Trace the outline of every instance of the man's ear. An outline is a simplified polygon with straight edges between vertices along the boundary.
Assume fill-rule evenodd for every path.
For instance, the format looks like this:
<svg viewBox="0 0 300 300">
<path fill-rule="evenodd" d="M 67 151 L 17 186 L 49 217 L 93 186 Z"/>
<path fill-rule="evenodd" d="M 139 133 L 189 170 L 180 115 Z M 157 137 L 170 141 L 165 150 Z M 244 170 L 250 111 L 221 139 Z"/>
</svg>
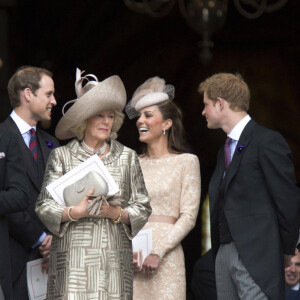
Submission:
<svg viewBox="0 0 300 300">
<path fill-rule="evenodd" d="M 20 93 L 23 93 L 24 97 L 26 101 L 30 101 L 32 92 L 30 88 L 26 88 Z"/>
<path fill-rule="evenodd" d="M 223 111 L 226 105 L 226 100 L 220 97 L 218 97 L 217 100 L 217 104 L 219 107 L 221 111 Z"/>
<path fill-rule="evenodd" d="M 162 129 L 166 130 L 170 129 L 172 125 L 172 123 L 173 123 L 171 119 L 168 119 L 164 121 L 164 128 Z"/>
</svg>

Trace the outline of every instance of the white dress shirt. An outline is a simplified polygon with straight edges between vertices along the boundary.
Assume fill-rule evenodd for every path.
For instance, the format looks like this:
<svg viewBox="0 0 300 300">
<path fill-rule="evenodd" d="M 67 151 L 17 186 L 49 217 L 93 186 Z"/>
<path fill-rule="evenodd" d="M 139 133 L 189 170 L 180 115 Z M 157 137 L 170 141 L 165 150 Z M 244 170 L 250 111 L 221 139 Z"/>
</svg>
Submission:
<svg viewBox="0 0 300 300">
<path fill-rule="evenodd" d="M 247 114 L 239 123 L 235 125 L 235 126 L 228 135 L 233 141 L 232 141 L 230 145 L 231 155 L 231 161 L 239 139 L 245 127 L 251 119 L 251 117 Z"/>
<path fill-rule="evenodd" d="M 17 114 L 14 109 L 10 115 L 10 116 L 16 124 L 24 140 L 24 141 L 28 148 L 29 147 L 30 139 L 30 131 L 33 127 L 34 128 L 36 132 L 36 126 L 31 126 L 20 117 Z"/>
<path fill-rule="evenodd" d="M 298 282 L 297 284 L 292 287 L 291 290 L 298 291 L 299 291 L 300 285 Z"/>
</svg>

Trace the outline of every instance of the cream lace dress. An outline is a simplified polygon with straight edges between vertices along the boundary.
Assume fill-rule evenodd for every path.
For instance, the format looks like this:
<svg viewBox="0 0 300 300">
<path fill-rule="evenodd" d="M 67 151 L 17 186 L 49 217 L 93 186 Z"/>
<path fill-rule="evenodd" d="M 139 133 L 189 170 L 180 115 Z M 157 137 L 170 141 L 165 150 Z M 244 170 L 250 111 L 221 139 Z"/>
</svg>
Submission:
<svg viewBox="0 0 300 300">
<path fill-rule="evenodd" d="M 152 215 L 159 215 L 176 217 L 177 221 L 173 226 L 173 224 L 154 222 L 147 222 L 144 228 L 152 228 L 153 242 L 153 248 L 152 253 L 160 256 L 162 261 L 158 269 L 152 275 L 144 275 L 140 272 L 134 273 L 134 286 L 133 290 L 135 300 L 157 300 L 172 299 L 181 300 L 186 298 L 186 284 L 184 258 L 183 250 L 180 243 L 195 225 L 199 207 L 200 199 L 200 170 L 198 158 L 194 155 L 186 153 L 177 155 L 173 154 L 157 159 L 152 159 L 145 157 L 139 158 L 143 173 L 146 186 L 150 196 L 150 202 L 152 209 Z"/>
</svg>

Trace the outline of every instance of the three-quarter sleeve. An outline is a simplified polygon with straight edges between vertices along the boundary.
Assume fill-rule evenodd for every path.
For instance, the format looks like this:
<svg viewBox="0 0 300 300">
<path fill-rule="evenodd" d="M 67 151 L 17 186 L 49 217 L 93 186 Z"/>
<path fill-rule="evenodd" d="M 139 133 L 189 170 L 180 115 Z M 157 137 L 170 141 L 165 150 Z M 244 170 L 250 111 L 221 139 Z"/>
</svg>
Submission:
<svg viewBox="0 0 300 300">
<path fill-rule="evenodd" d="M 130 240 L 143 226 L 146 223 L 151 212 L 148 193 L 145 186 L 142 173 L 136 153 L 127 147 L 124 151 L 122 146 L 116 143 L 117 151 L 120 147 L 120 152 L 116 151 L 106 159 L 106 165 L 113 174 L 117 174 L 116 182 L 120 183 L 119 184 L 121 198 L 123 196 L 125 201 L 122 207 L 127 210 L 130 221 L 130 225 L 121 224 Z M 51 183 L 78 165 L 83 162 L 79 158 L 71 154 L 69 149 L 73 147 L 72 143 L 68 148 L 64 147 L 57 148 L 51 152 L 47 165 L 42 189 L 36 204 L 36 212 L 40 219 L 51 232 L 59 237 L 63 237 L 71 221 L 61 223 L 64 207 L 58 204 L 52 197 L 46 188 Z"/>
<path fill-rule="evenodd" d="M 188 155 L 183 165 L 182 169 L 181 188 L 179 208 L 179 217 L 176 223 L 166 232 L 164 237 L 161 236 L 153 246 L 152 254 L 156 254 L 162 258 L 163 256 L 178 245 L 194 227 L 195 225 L 198 213 L 200 202 L 201 181 L 200 176 L 200 167 L 198 158 L 194 155 Z"/>
<path fill-rule="evenodd" d="M 131 190 L 131 194 L 126 209 L 128 213 L 130 221 L 130 226 L 123 224 L 126 233 L 129 239 L 133 238 L 145 224 L 147 222 L 148 218 L 152 211 L 151 209 L 149 196 L 145 185 L 143 175 L 137 155 L 135 151 L 132 151 L 132 154 L 128 162 L 129 163 L 130 171 L 129 180 L 130 178 L 129 186 Z"/>
<path fill-rule="evenodd" d="M 63 171 L 62 162 L 63 161 L 61 153 L 60 148 L 55 148 L 57 149 L 52 150 L 49 157 L 46 169 L 43 183 L 41 191 L 36 203 L 35 211 L 44 225 L 48 228 L 48 230 L 58 237 L 62 237 L 66 231 L 68 226 L 70 222 L 61 223 L 62 217 L 64 210 L 64 206 L 58 204 L 52 197 L 48 191 L 46 187 L 51 183 L 56 180 L 63 175 Z"/>
</svg>

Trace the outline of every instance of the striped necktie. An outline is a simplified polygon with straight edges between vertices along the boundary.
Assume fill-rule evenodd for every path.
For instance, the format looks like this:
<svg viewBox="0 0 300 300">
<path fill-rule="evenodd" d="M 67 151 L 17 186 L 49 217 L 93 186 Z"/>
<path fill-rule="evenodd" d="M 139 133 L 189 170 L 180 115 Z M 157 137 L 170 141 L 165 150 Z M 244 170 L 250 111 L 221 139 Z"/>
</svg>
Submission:
<svg viewBox="0 0 300 300">
<path fill-rule="evenodd" d="M 234 140 L 232 139 L 228 136 L 225 143 L 224 148 L 224 163 L 225 171 L 227 170 L 231 161 L 231 150 L 230 148 L 231 142 Z"/>
<path fill-rule="evenodd" d="M 29 148 L 36 162 L 37 162 L 38 155 L 37 150 L 37 141 L 36 132 L 34 128 L 33 128 L 29 130 L 30 134 L 30 137 Z"/>
</svg>

